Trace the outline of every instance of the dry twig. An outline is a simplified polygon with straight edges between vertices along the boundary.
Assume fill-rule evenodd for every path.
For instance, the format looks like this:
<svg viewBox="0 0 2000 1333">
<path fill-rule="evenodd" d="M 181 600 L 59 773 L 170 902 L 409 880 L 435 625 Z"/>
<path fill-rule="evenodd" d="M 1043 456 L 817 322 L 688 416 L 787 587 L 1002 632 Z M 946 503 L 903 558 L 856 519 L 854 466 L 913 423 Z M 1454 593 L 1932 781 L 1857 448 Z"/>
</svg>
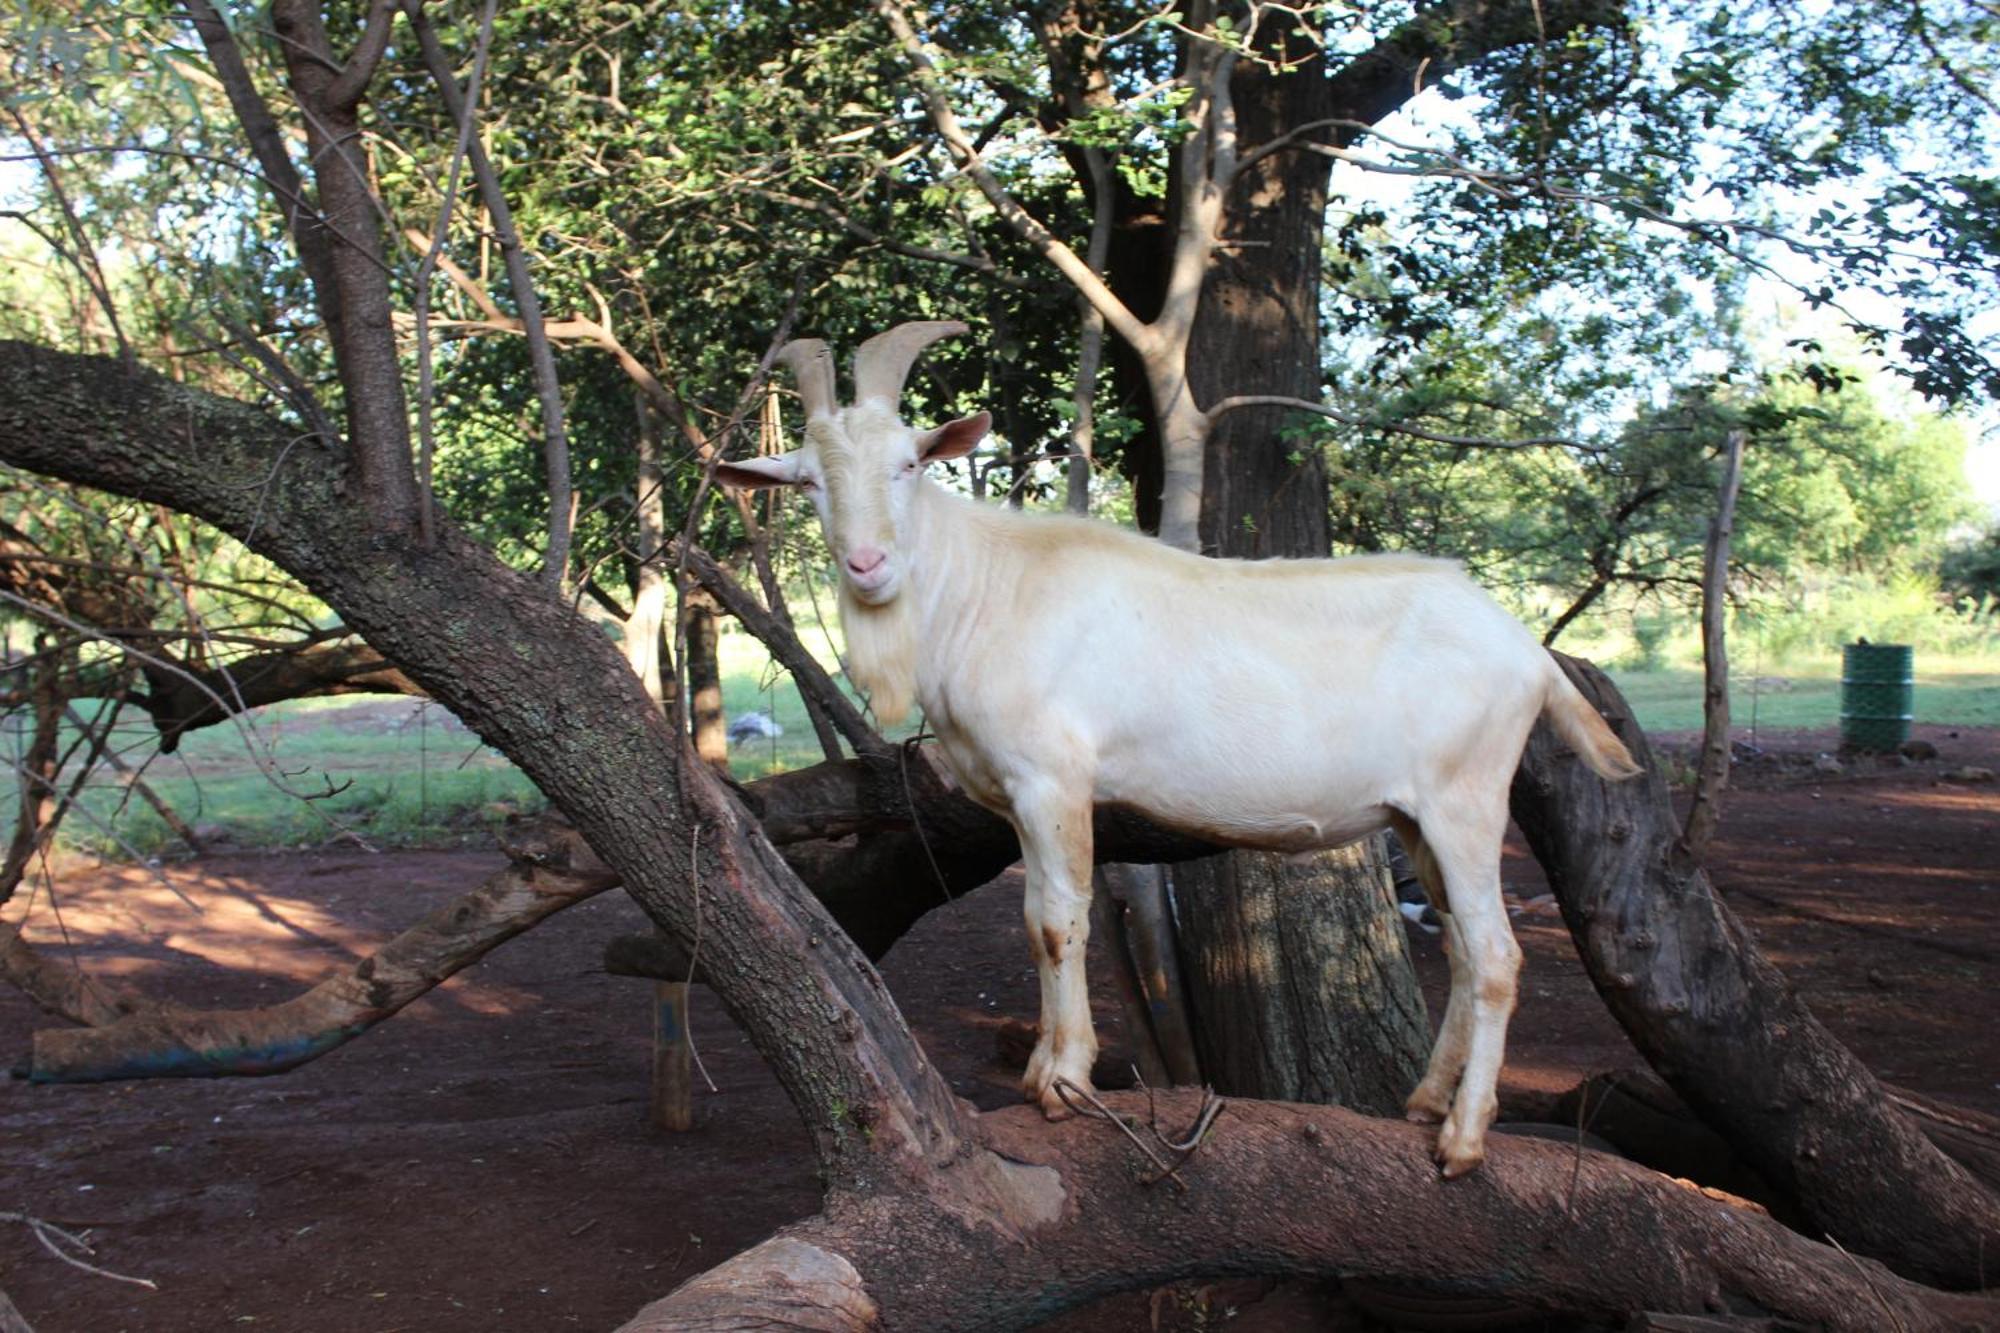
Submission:
<svg viewBox="0 0 2000 1333">
<path fill-rule="evenodd" d="M 95 1252 L 82 1237 L 37 1217 L 17 1212 L 0 1212 L 0 1223 L 17 1223 L 25 1226 L 48 1251 L 62 1262 L 100 1277 L 157 1290 L 159 1285 L 152 1280 L 120 1274 L 89 1263 L 76 1257 L 72 1251 L 94 1256 Z"/>
</svg>

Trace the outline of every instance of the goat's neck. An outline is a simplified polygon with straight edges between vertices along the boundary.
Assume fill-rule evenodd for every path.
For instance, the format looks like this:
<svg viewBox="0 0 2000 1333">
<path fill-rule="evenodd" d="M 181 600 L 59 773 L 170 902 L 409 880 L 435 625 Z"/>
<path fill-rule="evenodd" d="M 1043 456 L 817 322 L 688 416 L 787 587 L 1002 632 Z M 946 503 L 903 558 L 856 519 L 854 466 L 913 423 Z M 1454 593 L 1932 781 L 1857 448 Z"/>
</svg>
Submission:
<svg viewBox="0 0 2000 1333">
<path fill-rule="evenodd" d="M 903 589 L 888 606 L 874 607 L 859 603 L 842 585 L 841 608 L 850 674 L 856 686 L 868 692 L 879 726 L 894 725 L 934 682 L 959 626 L 984 593 L 986 575 L 967 554 L 979 540 L 975 514 L 967 512 L 969 505 L 921 479 L 912 498 L 906 531 L 899 535 L 905 564 Z"/>
</svg>

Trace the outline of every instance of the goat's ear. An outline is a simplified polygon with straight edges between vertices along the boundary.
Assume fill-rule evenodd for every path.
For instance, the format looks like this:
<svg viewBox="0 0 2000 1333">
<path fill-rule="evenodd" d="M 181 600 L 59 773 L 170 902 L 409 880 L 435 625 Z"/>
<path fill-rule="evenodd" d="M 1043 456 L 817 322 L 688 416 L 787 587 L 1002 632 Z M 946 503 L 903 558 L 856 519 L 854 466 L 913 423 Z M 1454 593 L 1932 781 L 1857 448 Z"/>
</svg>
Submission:
<svg viewBox="0 0 2000 1333">
<path fill-rule="evenodd" d="M 991 429 L 992 419 L 990 412 L 982 411 L 976 414 L 949 422 L 919 436 L 917 441 L 919 456 L 925 463 L 959 458 L 969 453 Z"/>
<path fill-rule="evenodd" d="M 798 484 L 800 473 L 798 452 L 794 451 L 783 455 L 759 457 L 735 462 L 723 462 L 716 467 L 714 475 L 717 482 L 724 486 L 741 489 L 766 488 Z"/>
</svg>

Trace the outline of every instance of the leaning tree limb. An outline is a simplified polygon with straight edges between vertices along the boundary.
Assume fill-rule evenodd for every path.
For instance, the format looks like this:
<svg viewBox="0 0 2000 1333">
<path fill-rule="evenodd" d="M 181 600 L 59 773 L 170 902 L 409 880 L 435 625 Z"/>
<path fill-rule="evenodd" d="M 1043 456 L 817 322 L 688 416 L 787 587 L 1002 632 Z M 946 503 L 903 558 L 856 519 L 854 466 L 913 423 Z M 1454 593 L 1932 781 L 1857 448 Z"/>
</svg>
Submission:
<svg viewBox="0 0 2000 1333">
<path fill-rule="evenodd" d="M 799 1111 L 830 1184 L 929 1178 L 965 1154 L 971 1115 L 925 1058 L 876 973 L 652 704 L 615 646 L 584 618 L 450 524 L 440 522 L 434 546 L 419 547 L 408 524 L 381 516 L 368 489 L 349 485 L 347 451 L 316 440 L 297 442 L 285 424 L 252 407 L 107 360 L 0 341 L 0 461 L 174 508 L 215 524 L 295 576 L 419 685 L 519 767 L 602 855 L 658 924 L 685 944 L 700 936 L 717 995 L 769 1064 Z M 991 1179 L 975 1188 L 981 1200 L 1007 1191 Z"/>
<path fill-rule="evenodd" d="M 676 540 L 668 544 L 664 557 L 670 562 L 683 558 L 698 583 L 714 596 L 720 606 L 772 652 L 774 658 L 792 674 L 802 693 L 810 697 L 857 752 L 884 750 L 888 745 L 803 645 L 791 627 L 748 592 L 713 557 L 693 544 Z"/>
<path fill-rule="evenodd" d="M 1704 679 L 1704 729 L 1697 774 L 1682 837 L 1693 857 L 1702 858 L 1720 820 L 1720 801 L 1728 782 L 1731 763 L 1730 743 L 1729 666 L 1727 647 L 1727 590 L 1735 511 L 1741 480 L 1747 432 L 1739 427 L 1728 432 L 1715 515 L 1711 520 L 1704 551 L 1701 609 Z"/>
<path fill-rule="evenodd" d="M 275 702 L 297 698 L 357 693 L 418 695 L 423 692 L 407 675 L 367 644 L 351 637 L 244 656 L 214 669 L 169 671 L 154 665 L 146 668 L 148 692 L 136 700 L 152 716 L 163 752 L 174 752 L 187 732 L 223 722 L 235 713 Z"/>
<path fill-rule="evenodd" d="M 1682 842 L 1663 777 L 1629 708 L 1602 672 L 1583 662 L 1555 656 L 1646 769 L 1641 779 L 1610 785 L 1590 774 L 1539 724 L 1512 788 L 1512 812 L 1544 869 L 1592 982 L 1640 1051 L 1697 1113 L 1825 1232 L 1915 1278 L 1950 1286 L 1974 1286 L 1990 1279 L 2000 1255 L 2000 1200 L 1939 1151 L 1913 1121 L 1897 1110 L 1874 1075 L 1824 1027 L 1750 939 Z"/>
<path fill-rule="evenodd" d="M 37 1083 L 84 1082 L 131 1078 L 276 1074 L 303 1064 L 359 1036 L 500 945 L 558 911 L 616 886 L 618 879 L 565 829 L 549 835 L 538 832 L 508 845 L 512 864 L 392 938 L 380 949 L 289 1000 L 271 1006 L 234 1010 L 201 1010 L 172 1005 L 135 1005 L 128 999 L 99 1026 L 43 1030 L 34 1034 L 32 1053 L 18 1073 Z"/>
</svg>

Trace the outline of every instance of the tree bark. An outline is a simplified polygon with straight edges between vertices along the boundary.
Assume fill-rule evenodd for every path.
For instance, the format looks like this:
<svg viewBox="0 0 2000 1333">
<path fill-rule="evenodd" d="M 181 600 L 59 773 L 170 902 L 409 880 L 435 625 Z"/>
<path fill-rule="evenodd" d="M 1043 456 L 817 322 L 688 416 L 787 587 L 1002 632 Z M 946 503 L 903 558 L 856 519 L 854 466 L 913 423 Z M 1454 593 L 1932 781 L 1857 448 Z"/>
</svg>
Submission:
<svg viewBox="0 0 2000 1333">
<path fill-rule="evenodd" d="M 727 773 L 729 759 L 727 732 L 719 658 L 719 625 L 714 598 L 700 588 L 690 588 L 682 596 L 682 610 L 686 681 L 689 709 L 688 724 L 696 756 L 719 772 Z"/>
<path fill-rule="evenodd" d="M 1189 348 L 1189 372 L 1197 402 L 1210 405 L 1235 394 L 1279 395 L 1314 403 L 1324 399 L 1320 348 L 1321 234 L 1325 221 L 1330 160 L 1314 152 L 1275 152 L 1252 162 L 1235 183 L 1226 201 L 1224 234 L 1206 278 Z M 1225 413 L 1209 429 L 1202 500 L 1201 541 L 1204 553 L 1250 558 L 1324 556 L 1330 551 L 1326 464 L 1319 448 L 1285 440 L 1283 431 L 1311 420 L 1291 408 L 1251 407 Z M 1302 62 L 1281 75 L 1260 62 L 1240 62 L 1232 82 L 1239 133 L 1245 145 L 1269 144 L 1296 126 L 1324 121 L 1333 113 L 1332 90 L 1322 60 L 1294 23 L 1285 23 L 1266 48 L 1268 56 Z"/>
<path fill-rule="evenodd" d="M 333 238 L 323 247 L 340 317 L 327 330 L 346 393 L 347 444 L 357 489 L 372 526 L 386 533 L 404 534 L 415 526 L 417 487 L 411 453 L 407 403 L 392 321 L 393 308 L 377 210 L 361 148 L 359 87 L 348 95 L 332 96 L 343 63 L 331 48 L 316 0 L 276 0 L 270 11 L 290 85 L 301 110 L 322 214 L 300 220 L 303 228 L 323 227 Z"/>
<path fill-rule="evenodd" d="M 1664 780 L 1629 709 L 1600 671 L 1557 654 L 1571 678 L 1612 725 L 1646 772 L 1631 782 L 1609 785 L 1593 775 L 1538 724 L 1512 789 L 1512 812 L 1547 874 L 1588 973 L 1607 1005 L 1657 1072 L 1773 1186 L 1797 1202 L 1816 1228 L 1920 1281 L 1968 1287 L 1988 1280 L 2000 1248 L 2000 1201 L 1939 1152 L 1891 1102 L 1873 1075 L 1830 1035 L 1754 945 L 1682 844 Z"/>
<path fill-rule="evenodd" d="M 1186 975 L 1202 1068 L 1219 1092 L 1285 1101 L 1330 1103 L 1378 1114 L 1397 1114 L 1423 1072 L 1431 1032 L 1390 883 L 1382 839 L 1374 838 L 1297 862 L 1267 854 L 1235 853 L 1174 867 Z"/>
</svg>

